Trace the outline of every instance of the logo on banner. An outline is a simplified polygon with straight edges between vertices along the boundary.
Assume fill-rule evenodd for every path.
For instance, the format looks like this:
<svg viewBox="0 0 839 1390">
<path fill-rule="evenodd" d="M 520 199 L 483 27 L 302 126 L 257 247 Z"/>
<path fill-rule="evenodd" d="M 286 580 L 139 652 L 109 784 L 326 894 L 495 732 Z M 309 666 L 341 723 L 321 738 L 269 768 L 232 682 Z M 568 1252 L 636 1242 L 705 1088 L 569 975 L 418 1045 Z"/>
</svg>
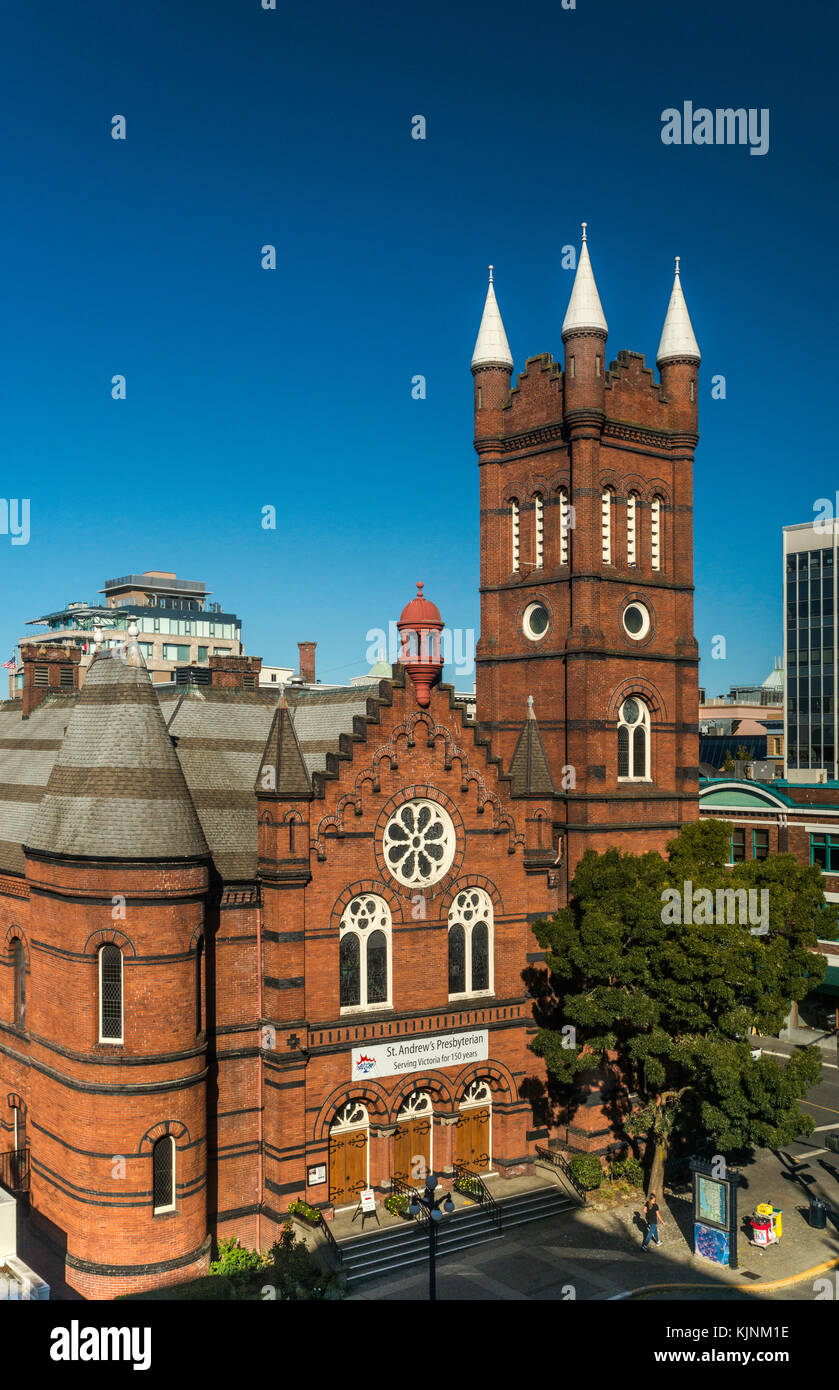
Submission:
<svg viewBox="0 0 839 1390">
<path fill-rule="evenodd" d="M 356 1060 L 356 1070 L 361 1073 L 366 1075 L 375 1068 L 376 1064 L 375 1059 L 362 1053 Z"/>
</svg>

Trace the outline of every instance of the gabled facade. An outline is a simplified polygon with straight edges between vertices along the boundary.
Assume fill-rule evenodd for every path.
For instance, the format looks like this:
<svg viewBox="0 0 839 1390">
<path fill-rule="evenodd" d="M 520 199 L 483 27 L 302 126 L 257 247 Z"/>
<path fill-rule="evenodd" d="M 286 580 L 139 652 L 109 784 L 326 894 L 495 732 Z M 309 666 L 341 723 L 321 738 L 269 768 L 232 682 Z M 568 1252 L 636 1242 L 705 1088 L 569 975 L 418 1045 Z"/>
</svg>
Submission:
<svg viewBox="0 0 839 1390">
<path fill-rule="evenodd" d="M 529 360 L 511 391 L 512 356 L 491 284 L 472 363 L 481 504 L 481 620 L 475 721 L 441 679 L 441 614 L 421 590 L 401 613 L 401 661 L 391 678 L 343 688 L 287 688 L 284 700 L 257 686 L 257 658 L 216 658 L 210 685 L 154 691 L 137 641 L 95 654 L 82 689 L 58 686 L 0 707 L 0 1148 L 15 1153 L 8 1171 L 29 1170 L 33 1265 L 89 1299 L 179 1282 L 207 1269 L 213 1240 L 226 1235 L 266 1249 L 294 1197 L 333 1213 L 370 1186 L 383 1195 L 396 1179 L 420 1184 L 428 1169 L 450 1178 L 457 1163 L 500 1180 L 530 1166 L 538 1139 L 602 1151 L 614 1134 L 594 1077 L 565 1115 L 551 1107 L 543 1065 L 527 1046 L 536 1029 L 533 994 L 543 962 L 531 925 L 564 903 L 574 867 L 587 848 L 659 848 L 696 809 L 696 646 L 692 635 L 691 490 L 698 356 L 677 282 L 660 349 L 661 382 L 631 353 L 604 369 L 605 321 L 585 243 L 565 324 L 565 371 L 547 355 Z"/>
</svg>

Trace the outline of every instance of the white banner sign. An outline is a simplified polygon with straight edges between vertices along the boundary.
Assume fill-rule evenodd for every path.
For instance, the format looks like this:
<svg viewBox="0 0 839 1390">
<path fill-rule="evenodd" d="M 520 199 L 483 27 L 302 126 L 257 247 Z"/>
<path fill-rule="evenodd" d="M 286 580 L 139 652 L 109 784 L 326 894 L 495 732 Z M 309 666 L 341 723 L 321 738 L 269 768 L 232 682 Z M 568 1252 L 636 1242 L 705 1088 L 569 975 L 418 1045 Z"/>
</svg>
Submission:
<svg viewBox="0 0 839 1390">
<path fill-rule="evenodd" d="M 488 1030 L 422 1037 L 403 1037 L 384 1044 L 356 1046 L 352 1050 L 352 1079 L 357 1080 L 367 1077 L 377 1078 L 486 1060 L 488 1056 Z"/>
</svg>

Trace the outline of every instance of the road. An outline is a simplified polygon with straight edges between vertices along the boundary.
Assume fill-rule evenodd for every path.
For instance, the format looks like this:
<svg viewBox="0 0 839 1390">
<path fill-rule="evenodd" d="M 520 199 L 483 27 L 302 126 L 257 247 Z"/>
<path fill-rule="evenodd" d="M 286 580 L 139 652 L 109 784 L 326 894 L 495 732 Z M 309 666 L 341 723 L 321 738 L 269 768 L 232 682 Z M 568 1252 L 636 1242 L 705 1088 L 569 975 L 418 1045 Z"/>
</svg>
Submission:
<svg viewBox="0 0 839 1390">
<path fill-rule="evenodd" d="M 634 1206 L 595 1218 L 580 1212 L 507 1231 L 503 1239 L 441 1260 L 438 1271 L 439 1297 L 444 1300 L 540 1301 L 607 1300 L 639 1285 L 707 1279 L 712 1287 L 680 1294 L 671 1288 L 658 1296 L 670 1300 L 749 1299 L 749 1295 L 714 1280 L 713 1268 L 691 1259 L 692 1208 L 689 1192 L 668 1197 L 668 1220 L 661 1249 L 639 1255 L 643 1226 Z M 812 1188 L 835 1208 L 839 1208 L 839 1156 L 824 1148 L 824 1136 L 832 1130 L 839 1134 L 839 1065 L 823 1057 L 823 1078 L 801 1103 L 814 1120 L 816 1132 L 796 1140 L 777 1153 L 762 1150 L 744 1173 L 741 1215 L 759 1201 L 772 1200 L 784 1213 L 783 1257 L 778 1261 L 775 1251 L 757 1252 L 740 1239 L 744 1286 L 756 1278 L 770 1279 L 798 1272 L 839 1251 L 839 1232 L 826 1231 L 826 1247 L 813 1253 L 807 1234 L 807 1189 Z M 395 1276 L 358 1287 L 352 1301 L 423 1300 L 427 1297 L 427 1270 L 416 1265 Z M 812 1301 L 816 1294 L 812 1281 L 760 1297 Z M 789 1056 L 794 1046 L 770 1038 L 762 1041 L 766 1053 Z"/>
</svg>

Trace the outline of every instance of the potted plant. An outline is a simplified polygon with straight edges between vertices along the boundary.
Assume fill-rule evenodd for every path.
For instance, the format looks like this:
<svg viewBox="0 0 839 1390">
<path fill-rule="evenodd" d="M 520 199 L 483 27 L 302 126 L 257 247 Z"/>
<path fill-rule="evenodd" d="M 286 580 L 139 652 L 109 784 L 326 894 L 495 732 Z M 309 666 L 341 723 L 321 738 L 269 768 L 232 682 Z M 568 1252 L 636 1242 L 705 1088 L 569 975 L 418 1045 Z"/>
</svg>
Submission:
<svg viewBox="0 0 839 1390">
<path fill-rule="evenodd" d="M 410 1203 L 409 1196 L 404 1193 L 398 1192 L 392 1193 L 385 1199 L 384 1204 L 385 1210 L 395 1216 L 401 1216 L 408 1220 L 408 1210 Z"/>
<path fill-rule="evenodd" d="M 301 1199 L 296 1199 L 290 1203 L 287 1210 L 289 1215 L 298 1219 L 313 1227 L 320 1227 L 322 1219 L 322 1214 L 320 1209 L 310 1206 Z"/>
</svg>

